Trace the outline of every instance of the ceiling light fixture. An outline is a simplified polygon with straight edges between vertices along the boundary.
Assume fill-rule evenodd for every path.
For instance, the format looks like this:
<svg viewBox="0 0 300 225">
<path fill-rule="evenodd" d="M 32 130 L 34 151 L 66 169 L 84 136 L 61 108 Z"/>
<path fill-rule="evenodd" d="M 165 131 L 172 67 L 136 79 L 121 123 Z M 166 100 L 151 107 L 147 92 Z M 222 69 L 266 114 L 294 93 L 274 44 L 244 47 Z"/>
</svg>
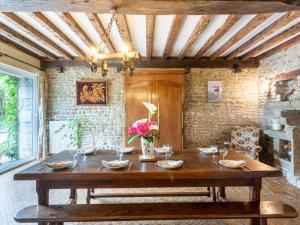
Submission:
<svg viewBox="0 0 300 225">
<path fill-rule="evenodd" d="M 140 58 L 140 54 L 138 52 L 134 51 L 129 51 L 129 47 L 128 46 L 124 41 L 124 31 L 121 29 L 120 24 L 115 13 L 113 13 L 109 23 L 105 31 L 102 35 L 102 42 L 99 47 L 98 49 L 94 48 L 91 49 L 91 69 L 94 73 L 95 72 L 97 71 L 97 67 L 98 59 L 101 63 L 101 66 L 102 76 L 107 76 L 108 70 L 108 60 L 120 60 L 120 64 L 117 65 L 117 71 L 120 72 L 128 73 L 128 74 L 132 75 L 134 70 L 134 65 L 133 61 L 134 59 L 138 59 Z M 108 41 L 111 30 L 114 23 L 115 23 L 122 40 L 121 52 L 119 53 L 104 53 L 108 51 L 107 50 L 105 44 Z"/>
</svg>

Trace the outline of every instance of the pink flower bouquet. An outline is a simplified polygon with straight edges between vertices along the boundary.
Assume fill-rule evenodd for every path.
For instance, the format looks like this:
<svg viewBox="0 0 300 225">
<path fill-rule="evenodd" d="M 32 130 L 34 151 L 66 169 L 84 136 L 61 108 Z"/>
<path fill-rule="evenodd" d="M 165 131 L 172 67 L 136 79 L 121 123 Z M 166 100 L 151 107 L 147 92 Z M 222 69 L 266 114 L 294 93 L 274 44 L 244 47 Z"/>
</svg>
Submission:
<svg viewBox="0 0 300 225">
<path fill-rule="evenodd" d="M 154 137 L 159 138 L 159 135 L 157 122 L 153 121 L 149 121 L 148 119 L 143 119 L 135 122 L 132 126 L 128 128 L 128 133 L 129 137 L 128 138 L 128 142 L 129 144 L 133 142 L 136 138 L 143 138 L 149 140 L 147 141 L 153 143 L 153 139 Z"/>
</svg>

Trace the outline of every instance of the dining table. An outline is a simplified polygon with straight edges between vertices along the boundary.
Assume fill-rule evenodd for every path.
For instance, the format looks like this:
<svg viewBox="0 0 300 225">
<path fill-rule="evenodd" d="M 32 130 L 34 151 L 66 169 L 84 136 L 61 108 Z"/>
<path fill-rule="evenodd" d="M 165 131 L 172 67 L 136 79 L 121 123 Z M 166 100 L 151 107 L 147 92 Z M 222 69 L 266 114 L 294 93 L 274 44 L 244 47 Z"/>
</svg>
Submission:
<svg viewBox="0 0 300 225">
<path fill-rule="evenodd" d="M 53 162 L 65 160 L 72 160 L 72 154 L 68 151 L 63 151 L 48 158 L 19 172 L 14 175 L 14 180 L 36 180 L 36 190 L 38 197 L 38 205 L 49 205 L 49 189 L 72 189 L 70 197 L 76 199 L 76 189 L 83 188 L 99 188 L 103 189 L 122 188 L 155 188 L 166 187 L 170 188 L 185 187 L 249 187 L 249 201 L 260 201 L 262 182 L 262 177 L 274 177 L 283 175 L 279 169 L 268 165 L 257 160 L 252 159 L 237 153 L 230 149 L 225 159 L 238 160 L 244 160 L 246 166 L 238 168 L 228 168 L 223 166 L 218 163 L 222 158 L 221 154 L 216 154 L 216 158 L 209 154 L 201 154 L 197 148 L 190 148 L 177 151 L 171 156 L 171 160 L 183 160 L 182 166 L 174 169 L 165 169 L 158 166 L 156 162 L 143 162 L 138 159 L 142 151 L 137 150 L 131 153 L 124 154 L 123 158 L 130 161 L 130 167 L 126 167 L 119 169 L 111 169 L 103 167 L 102 160 L 113 160 L 117 157 L 114 150 L 99 150 L 92 154 L 80 157 L 77 164 L 73 167 L 59 170 L 55 170 L 45 166 L 47 162 Z M 156 154 L 156 160 L 163 160 L 165 156 Z M 254 219 L 251 224 L 255 224 Z"/>
</svg>

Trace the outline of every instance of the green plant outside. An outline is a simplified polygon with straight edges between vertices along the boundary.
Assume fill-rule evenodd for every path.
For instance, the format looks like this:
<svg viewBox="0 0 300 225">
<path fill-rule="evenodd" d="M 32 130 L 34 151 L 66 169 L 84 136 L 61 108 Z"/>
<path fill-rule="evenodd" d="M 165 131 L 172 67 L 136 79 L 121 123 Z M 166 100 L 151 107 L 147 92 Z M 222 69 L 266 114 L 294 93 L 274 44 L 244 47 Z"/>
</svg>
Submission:
<svg viewBox="0 0 300 225">
<path fill-rule="evenodd" d="M 1 107 L 0 112 L 0 117 L 1 121 L 0 126 L 7 128 L 8 132 L 8 137 L 4 142 L 0 144 L 0 149 L 4 151 L 4 155 L 12 159 L 19 159 L 19 154 L 18 147 L 19 149 L 18 140 L 19 127 L 18 118 L 18 95 L 19 79 L 0 73 L 0 83 L 1 93 L 3 94 L 2 99 L 5 99 Z"/>
</svg>

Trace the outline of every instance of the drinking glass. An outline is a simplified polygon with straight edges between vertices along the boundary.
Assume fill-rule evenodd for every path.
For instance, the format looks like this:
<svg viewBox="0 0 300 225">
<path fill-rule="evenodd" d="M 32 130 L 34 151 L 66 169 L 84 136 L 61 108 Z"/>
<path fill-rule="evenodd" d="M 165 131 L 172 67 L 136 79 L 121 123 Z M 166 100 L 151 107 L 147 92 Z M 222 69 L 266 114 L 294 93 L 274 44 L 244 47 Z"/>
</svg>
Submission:
<svg viewBox="0 0 300 225">
<path fill-rule="evenodd" d="M 226 157 L 228 153 L 228 149 L 226 148 L 221 148 L 219 151 L 223 158 L 224 161 L 225 157 L 225 155 Z"/>
<path fill-rule="evenodd" d="M 118 149 L 117 147 L 116 154 L 117 156 L 119 161 L 122 161 L 123 157 L 123 151 L 121 147 L 119 147 Z"/>
<path fill-rule="evenodd" d="M 72 160 L 73 162 L 73 167 L 75 167 L 77 163 L 77 158 L 79 153 L 79 149 L 75 148 L 77 149 L 71 149 L 69 150 L 73 158 Z"/>
<path fill-rule="evenodd" d="M 172 156 L 173 154 L 172 148 L 169 144 L 165 144 L 164 143 L 163 148 L 165 151 L 165 159 L 168 160 L 168 158 Z"/>
<path fill-rule="evenodd" d="M 213 153 L 212 157 L 214 158 L 217 156 L 214 154 L 218 152 L 218 148 L 217 145 L 213 145 L 212 144 L 211 149 Z"/>
</svg>

